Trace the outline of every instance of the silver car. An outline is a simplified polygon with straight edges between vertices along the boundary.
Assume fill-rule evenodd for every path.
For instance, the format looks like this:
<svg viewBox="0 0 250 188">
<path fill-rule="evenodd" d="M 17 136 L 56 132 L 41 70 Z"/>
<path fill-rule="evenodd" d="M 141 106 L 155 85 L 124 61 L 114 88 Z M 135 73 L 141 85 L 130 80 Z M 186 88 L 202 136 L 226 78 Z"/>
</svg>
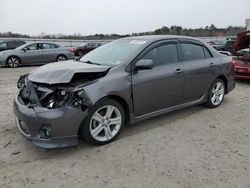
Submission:
<svg viewBox="0 0 250 188">
<path fill-rule="evenodd" d="M 40 64 L 44 64 L 53 62 L 58 61 L 62 61 L 70 59 L 74 59 L 74 53 L 71 49 L 67 47 L 63 47 L 57 44 L 45 42 L 32 42 L 25 44 L 13 50 L 8 50 L 1 52 L 0 53 L 0 65 L 3 65 L 11 67 L 16 67 L 21 65 Z"/>
</svg>

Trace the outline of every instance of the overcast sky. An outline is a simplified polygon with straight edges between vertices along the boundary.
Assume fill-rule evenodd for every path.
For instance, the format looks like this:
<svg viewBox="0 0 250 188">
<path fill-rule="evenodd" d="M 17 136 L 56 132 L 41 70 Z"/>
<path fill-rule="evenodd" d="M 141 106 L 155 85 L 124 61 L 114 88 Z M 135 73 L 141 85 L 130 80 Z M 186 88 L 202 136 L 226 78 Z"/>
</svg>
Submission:
<svg viewBox="0 0 250 188">
<path fill-rule="evenodd" d="M 112 33 L 125 34 L 135 32 L 152 31 L 164 25 L 166 26 L 177 25 L 190 28 L 204 27 L 213 23 L 218 27 L 225 27 L 230 25 L 245 26 L 245 18 L 250 18 L 250 0 L 0 0 L 0 32 L 6 32 L 8 31 L 34 35 L 38 35 L 42 33 L 57 34 L 57 33 L 70 34 L 79 33 L 83 35 L 99 33 Z"/>
</svg>

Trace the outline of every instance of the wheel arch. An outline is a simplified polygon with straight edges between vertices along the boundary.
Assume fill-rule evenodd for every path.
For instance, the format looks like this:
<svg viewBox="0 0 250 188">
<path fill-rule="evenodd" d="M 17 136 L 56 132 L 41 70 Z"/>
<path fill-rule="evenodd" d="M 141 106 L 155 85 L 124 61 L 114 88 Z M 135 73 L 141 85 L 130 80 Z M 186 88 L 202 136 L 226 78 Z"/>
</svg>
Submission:
<svg viewBox="0 0 250 188">
<path fill-rule="evenodd" d="M 99 99 L 97 103 L 104 100 L 111 99 L 116 101 L 123 107 L 125 115 L 125 125 L 130 122 L 130 113 L 129 106 L 125 99 L 123 97 L 116 95 L 110 95 L 106 96 L 100 99 L 100 101 Z"/>
<path fill-rule="evenodd" d="M 215 79 L 220 79 L 224 82 L 226 91 L 225 94 L 229 93 L 228 92 L 228 81 L 226 77 L 227 76 L 221 75 L 219 76 Z"/>
<path fill-rule="evenodd" d="M 123 107 L 125 115 L 125 125 L 124 123 L 125 127 L 128 123 L 129 125 L 130 119 L 130 112 L 128 104 L 124 98 L 120 96 L 116 95 L 107 95 L 109 96 L 105 96 L 101 98 L 96 102 L 93 105 L 93 106 L 97 104 L 98 103 L 99 103 L 108 99 L 112 99 L 112 100 L 116 101 Z M 83 129 L 85 119 L 84 121 L 83 119 L 83 121 L 80 125 L 78 129 L 78 135 L 82 135 L 80 134 L 82 129 Z M 92 106 L 88 107 L 88 108 L 92 108 L 90 107 Z"/>
</svg>

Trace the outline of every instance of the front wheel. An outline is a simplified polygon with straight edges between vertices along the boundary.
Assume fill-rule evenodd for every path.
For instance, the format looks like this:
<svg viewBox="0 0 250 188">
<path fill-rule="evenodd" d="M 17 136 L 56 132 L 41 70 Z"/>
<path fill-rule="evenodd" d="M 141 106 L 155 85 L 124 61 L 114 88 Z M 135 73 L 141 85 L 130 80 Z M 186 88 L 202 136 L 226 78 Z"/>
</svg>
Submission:
<svg viewBox="0 0 250 188">
<path fill-rule="evenodd" d="M 217 79 L 213 82 L 208 94 L 208 100 L 206 104 L 205 105 L 209 107 L 214 108 L 218 107 L 222 102 L 224 98 L 225 94 L 225 84 L 222 79 Z"/>
<path fill-rule="evenodd" d="M 9 57 L 7 60 L 7 65 L 12 68 L 18 67 L 21 63 L 20 59 L 16 57 Z"/>
<path fill-rule="evenodd" d="M 89 114 L 86 118 L 84 122 L 84 125 L 82 129 L 82 134 L 85 141 L 91 144 L 97 145 L 101 145 L 109 143 L 113 141 L 119 134 L 125 122 L 125 115 L 123 107 L 117 101 L 109 99 L 108 99 L 101 102 L 94 106 L 94 108 L 90 110 Z"/>
</svg>

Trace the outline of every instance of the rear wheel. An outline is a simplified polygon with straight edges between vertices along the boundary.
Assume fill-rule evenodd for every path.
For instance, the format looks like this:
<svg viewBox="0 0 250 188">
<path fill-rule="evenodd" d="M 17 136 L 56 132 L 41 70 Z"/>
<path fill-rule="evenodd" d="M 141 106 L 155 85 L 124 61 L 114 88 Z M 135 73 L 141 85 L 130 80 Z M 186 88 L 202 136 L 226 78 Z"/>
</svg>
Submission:
<svg viewBox="0 0 250 188">
<path fill-rule="evenodd" d="M 13 57 L 9 57 L 7 60 L 7 65 L 12 68 L 14 68 L 20 66 L 21 62 L 19 58 L 14 56 Z"/>
<path fill-rule="evenodd" d="M 97 145 L 101 145 L 106 144 L 111 142 L 119 135 L 121 130 L 124 125 L 125 121 L 125 115 L 123 107 L 117 102 L 114 100 L 108 99 L 101 102 L 94 106 L 94 107 L 86 118 L 84 122 L 84 126 L 82 129 L 82 134 L 85 141 L 91 144 Z"/>
<path fill-rule="evenodd" d="M 206 104 L 205 105 L 209 107 L 214 108 L 218 107 L 222 102 L 224 98 L 225 92 L 225 83 L 220 79 L 216 79 L 212 84 L 211 88 L 210 88 L 208 96 L 208 100 Z"/>
<path fill-rule="evenodd" d="M 62 61 L 68 60 L 66 59 L 68 58 L 64 55 L 59 55 L 56 60 L 57 62 Z"/>
</svg>

